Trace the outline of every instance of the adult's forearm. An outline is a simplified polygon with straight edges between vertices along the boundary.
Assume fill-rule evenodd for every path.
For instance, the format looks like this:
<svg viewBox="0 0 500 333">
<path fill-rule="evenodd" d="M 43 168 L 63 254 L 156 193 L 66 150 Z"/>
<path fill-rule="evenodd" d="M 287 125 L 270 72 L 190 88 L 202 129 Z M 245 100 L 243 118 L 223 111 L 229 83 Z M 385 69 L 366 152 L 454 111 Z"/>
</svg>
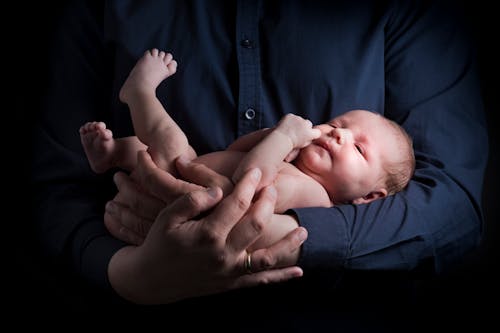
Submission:
<svg viewBox="0 0 500 333">
<path fill-rule="evenodd" d="M 140 277 L 140 270 L 138 267 L 139 262 L 137 259 L 137 247 L 133 246 L 125 246 L 114 254 L 109 262 L 108 270 L 107 271 L 110 284 L 116 293 L 128 301 L 139 304 L 148 304 L 149 293 L 143 288 L 147 286 Z"/>
<path fill-rule="evenodd" d="M 433 180 L 427 177 L 426 184 L 411 182 L 407 191 L 367 205 L 342 205 L 330 208 L 307 208 L 295 210 L 301 225 L 307 229 L 309 234 L 308 241 L 303 244 L 299 265 L 305 269 L 320 268 L 331 269 L 382 270 L 394 270 L 411 271 L 425 263 L 432 264 L 428 267 L 438 272 L 448 269 L 452 263 L 456 263 L 468 252 L 475 248 L 480 240 L 481 218 L 467 194 L 461 187 L 449 180 L 437 183 L 438 177 Z"/>
</svg>

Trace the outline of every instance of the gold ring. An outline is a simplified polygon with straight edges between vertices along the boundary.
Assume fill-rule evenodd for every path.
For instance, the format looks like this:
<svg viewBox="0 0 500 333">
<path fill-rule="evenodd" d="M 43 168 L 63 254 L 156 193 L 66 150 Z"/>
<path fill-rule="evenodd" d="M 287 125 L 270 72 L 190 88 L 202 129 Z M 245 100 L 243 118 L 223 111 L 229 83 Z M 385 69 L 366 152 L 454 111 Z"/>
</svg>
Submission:
<svg viewBox="0 0 500 333">
<path fill-rule="evenodd" d="M 251 261 L 251 253 L 247 252 L 246 253 L 246 257 L 244 263 L 244 267 L 245 269 L 248 274 L 252 274 Z"/>
</svg>

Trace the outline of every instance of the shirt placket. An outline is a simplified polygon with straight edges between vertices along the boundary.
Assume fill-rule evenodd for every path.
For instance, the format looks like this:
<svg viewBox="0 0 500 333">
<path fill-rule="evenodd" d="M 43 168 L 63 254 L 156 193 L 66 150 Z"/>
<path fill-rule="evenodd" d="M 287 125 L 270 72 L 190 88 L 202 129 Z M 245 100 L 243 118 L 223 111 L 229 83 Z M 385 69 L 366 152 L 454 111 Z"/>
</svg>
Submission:
<svg viewBox="0 0 500 333">
<path fill-rule="evenodd" d="M 260 128 L 262 121 L 261 88 L 261 84 L 258 28 L 260 1 L 250 0 L 239 0 L 237 6 L 236 29 L 236 45 L 239 76 L 238 111 L 238 136 L 254 131 Z"/>
</svg>

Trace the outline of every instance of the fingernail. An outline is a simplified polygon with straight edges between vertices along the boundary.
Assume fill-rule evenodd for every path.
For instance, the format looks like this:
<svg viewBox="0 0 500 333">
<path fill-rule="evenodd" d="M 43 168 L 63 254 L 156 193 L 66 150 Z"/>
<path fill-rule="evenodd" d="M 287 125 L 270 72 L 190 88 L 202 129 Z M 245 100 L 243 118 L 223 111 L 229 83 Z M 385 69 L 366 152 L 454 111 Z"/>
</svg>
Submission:
<svg viewBox="0 0 500 333">
<path fill-rule="evenodd" d="M 254 168 L 253 170 L 252 168 L 251 174 L 251 178 L 256 181 L 259 181 L 261 176 L 261 170 L 258 168 Z"/>
<path fill-rule="evenodd" d="M 108 201 L 105 207 L 107 213 L 108 213 L 112 215 L 116 213 L 116 208 L 115 204 L 111 201 Z"/>
<path fill-rule="evenodd" d="M 208 189 L 206 190 L 209 195 L 214 198 L 217 198 L 218 193 L 217 188 L 213 187 L 208 187 L 210 188 L 206 188 Z"/>
<path fill-rule="evenodd" d="M 307 232 L 303 229 L 299 231 L 298 236 L 299 241 L 303 242 L 304 241 L 306 240 L 307 236 Z"/>
<path fill-rule="evenodd" d="M 299 270 L 294 270 L 289 273 L 289 277 L 291 278 L 295 278 L 302 277 L 303 275 L 303 270 L 301 269 L 297 269 Z"/>
</svg>

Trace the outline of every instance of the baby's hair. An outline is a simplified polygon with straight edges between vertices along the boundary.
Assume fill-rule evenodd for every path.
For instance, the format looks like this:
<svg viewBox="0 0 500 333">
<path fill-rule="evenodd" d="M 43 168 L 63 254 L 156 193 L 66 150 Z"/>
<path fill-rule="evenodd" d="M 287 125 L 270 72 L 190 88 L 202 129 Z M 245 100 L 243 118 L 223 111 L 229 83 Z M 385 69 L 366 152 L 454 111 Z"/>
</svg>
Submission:
<svg viewBox="0 0 500 333">
<path fill-rule="evenodd" d="M 401 140 L 398 140 L 402 154 L 402 158 L 397 161 L 388 163 L 385 167 L 387 174 L 385 182 L 386 188 L 387 186 L 388 196 L 394 194 L 402 190 L 407 186 L 415 171 L 415 158 L 413 146 L 413 140 L 403 127 L 394 121 L 384 118 L 395 132 L 398 137 L 401 137 Z"/>
</svg>

